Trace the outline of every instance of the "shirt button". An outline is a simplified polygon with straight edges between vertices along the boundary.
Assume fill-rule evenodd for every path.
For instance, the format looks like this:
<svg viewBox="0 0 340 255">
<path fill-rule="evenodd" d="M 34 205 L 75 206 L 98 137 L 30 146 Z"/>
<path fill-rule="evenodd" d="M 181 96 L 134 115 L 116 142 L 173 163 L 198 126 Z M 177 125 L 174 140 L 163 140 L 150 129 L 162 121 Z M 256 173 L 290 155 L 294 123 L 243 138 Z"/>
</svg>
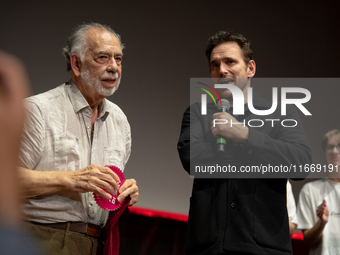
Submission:
<svg viewBox="0 0 340 255">
<path fill-rule="evenodd" d="M 92 200 L 90 203 L 91 207 L 94 203 Z"/>
<path fill-rule="evenodd" d="M 237 207 L 237 203 L 236 202 L 232 202 L 231 205 L 232 208 L 236 208 Z"/>
<path fill-rule="evenodd" d="M 252 154 L 252 150 L 251 148 L 248 152 L 248 154 Z"/>
</svg>

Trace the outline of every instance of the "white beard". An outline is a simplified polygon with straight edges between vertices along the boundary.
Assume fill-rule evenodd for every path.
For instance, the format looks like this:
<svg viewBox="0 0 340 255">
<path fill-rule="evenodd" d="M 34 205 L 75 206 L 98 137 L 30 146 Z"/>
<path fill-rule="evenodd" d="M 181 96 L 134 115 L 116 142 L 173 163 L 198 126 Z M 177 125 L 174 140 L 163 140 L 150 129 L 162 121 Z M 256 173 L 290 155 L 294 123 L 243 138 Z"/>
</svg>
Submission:
<svg viewBox="0 0 340 255">
<path fill-rule="evenodd" d="M 116 72 L 112 75 L 108 73 L 101 75 L 98 80 L 98 78 L 96 78 L 92 75 L 91 74 L 89 70 L 85 68 L 84 67 L 80 74 L 81 77 L 89 87 L 94 87 L 96 92 L 101 95 L 107 97 L 111 95 L 118 89 L 121 80 L 120 76 L 119 79 L 115 81 L 116 85 L 115 86 L 111 88 L 105 87 L 101 84 L 101 80 L 100 79 L 107 78 L 118 78 L 118 73 Z"/>
</svg>

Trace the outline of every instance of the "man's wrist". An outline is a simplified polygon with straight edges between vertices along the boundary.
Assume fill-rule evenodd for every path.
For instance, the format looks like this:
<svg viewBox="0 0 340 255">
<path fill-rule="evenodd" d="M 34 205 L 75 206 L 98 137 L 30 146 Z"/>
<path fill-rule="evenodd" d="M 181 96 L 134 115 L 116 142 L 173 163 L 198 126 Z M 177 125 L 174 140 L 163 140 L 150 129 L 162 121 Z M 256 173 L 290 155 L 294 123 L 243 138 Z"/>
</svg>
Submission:
<svg viewBox="0 0 340 255">
<path fill-rule="evenodd" d="M 63 174 L 58 176 L 57 178 L 59 179 L 58 181 L 60 184 L 60 186 L 67 190 L 72 190 L 73 188 L 73 184 L 72 177 L 73 171 L 66 171 L 64 172 L 63 173 Z"/>
<path fill-rule="evenodd" d="M 321 227 L 325 227 L 325 225 L 326 225 L 328 221 L 325 221 L 319 218 L 319 223 Z"/>
<path fill-rule="evenodd" d="M 249 129 L 248 127 L 244 127 L 244 128 L 241 133 L 241 136 L 239 136 L 240 138 L 238 141 L 245 144 L 248 142 L 249 138 Z"/>
</svg>

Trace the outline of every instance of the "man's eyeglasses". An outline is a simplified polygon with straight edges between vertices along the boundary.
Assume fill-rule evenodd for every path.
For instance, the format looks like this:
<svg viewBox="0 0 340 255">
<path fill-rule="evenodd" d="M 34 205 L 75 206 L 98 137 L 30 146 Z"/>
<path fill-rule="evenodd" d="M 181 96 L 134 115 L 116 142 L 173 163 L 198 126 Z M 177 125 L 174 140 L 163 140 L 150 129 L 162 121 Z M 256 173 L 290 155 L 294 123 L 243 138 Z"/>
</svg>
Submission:
<svg viewBox="0 0 340 255">
<path fill-rule="evenodd" d="M 340 151 L 340 144 L 336 145 L 327 145 L 325 149 L 326 152 L 332 152 L 336 146 L 337 149 L 339 153 Z"/>
</svg>

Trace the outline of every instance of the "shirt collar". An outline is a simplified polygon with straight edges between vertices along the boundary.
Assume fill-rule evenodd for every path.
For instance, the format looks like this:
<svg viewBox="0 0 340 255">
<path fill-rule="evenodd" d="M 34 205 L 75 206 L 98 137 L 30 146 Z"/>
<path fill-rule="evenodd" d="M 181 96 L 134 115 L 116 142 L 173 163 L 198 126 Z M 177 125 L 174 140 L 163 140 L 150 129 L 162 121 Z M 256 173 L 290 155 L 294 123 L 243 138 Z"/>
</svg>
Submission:
<svg viewBox="0 0 340 255">
<path fill-rule="evenodd" d="M 72 79 L 66 84 L 66 90 L 70 99 L 72 105 L 75 112 L 76 113 L 77 113 L 82 110 L 87 108 L 90 109 L 90 107 L 88 103 Z M 103 100 L 100 106 L 100 111 L 99 118 L 103 118 L 102 119 L 104 122 L 105 120 L 109 114 L 107 103 L 105 98 Z"/>
<path fill-rule="evenodd" d="M 107 103 L 107 99 L 103 99 L 100 110 L 99 118 L 101 118 L 104 122 L 106 119 L 109 114 Z"/>
</svg>

